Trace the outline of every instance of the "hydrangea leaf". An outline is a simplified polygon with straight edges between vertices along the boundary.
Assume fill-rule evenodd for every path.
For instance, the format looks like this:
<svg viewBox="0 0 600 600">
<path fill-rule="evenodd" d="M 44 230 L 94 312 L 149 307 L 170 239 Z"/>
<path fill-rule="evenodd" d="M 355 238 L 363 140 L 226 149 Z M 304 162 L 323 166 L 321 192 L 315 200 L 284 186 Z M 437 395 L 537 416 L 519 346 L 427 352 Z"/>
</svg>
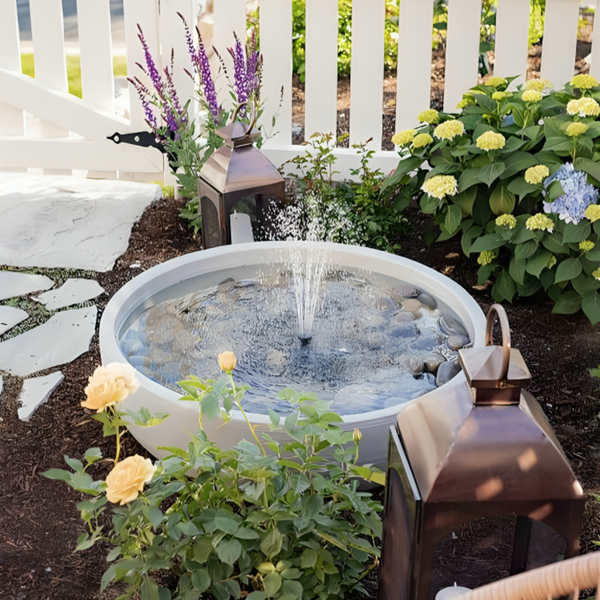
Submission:
<svg viewBox="0 0 600 600">
<path fill-rule="evenodd" d="M 536 240 L 532 239 L 525 242 L 516 246 L 514 253 L 514 256 L 519 260 L 525 260 L 533 256 L 536 252 L 538 250 L 539 244 Z"/>
<path fill-rule="evenodd" d="M 582 300 L 582 308 L 584 312 L 593 325 L 600 322 L 600 294 L 596 291 L 591 291 L 583 295 Z"/>
<path fill-rule="evenodd" d="M 517 284 L 523 285 L 524 281 L 525 271 L 526 264 L 524 259 L 517 259 L 515 255 L 510 261 L 509 270 L 510 275 Z"/>
<path fill-rule="evenodd" d="M 560 283 L 564 281 L 568 281 L 578 277 L 582 270 L 582 265 L 578 258 L 570 258 L 563 261 L 558 265 L 556 274 L 555 283 Z"/>
<path fill-rule="evenodd" d="M 551 251 L 545 250 L 539 250 L 536 254 L 529 258 L 526 263 L 526 271 L 535 277 L 539 277 L 542 271 L 546 266 L 552 255 Z"/>
<path fill-rule="evenodd" d="M 515 195 L 511 192 L 503 185 L 499 184 L 494 189 L 490 197 L 490 207 L 494 215 L 498 216 L 504 214 L 511 214 L 514 209 L 516 202 Z"/>
<path fill-rule="evenodd" d="M 580 310 L 582 302 L 581 296 L 574 290 L 569 290 L 562 293 L 557 299 L 552 311 L 553 314 L 574 314 Z"/>
<path fill-rule="evenodd" d="M 506 300 L 511 302 L 516 292 L 515 283 L 506 270 L 502 270 L 500 273 L 492 290 L 492 295 L 495 300 L 499 302 Z"/>
<path fill-rule="evenodd" d="M 478 176 L 480 181 L 490 187 L 493 182 L 503 173 L 506 167 L 504 162 L 497 162 L 486 165 L 479 170 L 479 174 Z"/>
<path fill-rule="evenodd" d="M 504 245 L 505 241 L 503 238 L 494 233 L 490 233 L 478 238 L 472 245 L 470 251 L 473 252 L 482 252 L 496 249 Z"/>
<path fill-rule="evenodd" d="M 566 224 L 563 234 L 563 244 L 574 243 L 580 242 L 588 238 L 591 232 L 591 224 L 586 220 L 581 220 L 578 224 L 570 223 Z"/>
</svg>

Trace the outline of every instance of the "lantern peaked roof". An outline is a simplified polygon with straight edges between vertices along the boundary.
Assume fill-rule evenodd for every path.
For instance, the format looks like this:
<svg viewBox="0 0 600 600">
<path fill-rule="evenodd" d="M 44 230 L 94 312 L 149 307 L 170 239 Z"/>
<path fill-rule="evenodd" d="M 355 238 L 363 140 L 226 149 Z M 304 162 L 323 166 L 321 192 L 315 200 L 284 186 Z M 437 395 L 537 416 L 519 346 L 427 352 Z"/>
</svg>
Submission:
<svg viewBox="0 0 600 600">
<path fill-rule="evenodd" d="M 463 350 L 459 352 L 459 360 L 465 373 L 467 380 L 471 387 L 480 388 L 496 387 L 502 376 L 502 346 L 487 346 L 482 348 Z M 505 383 L 511 386 L 525 386 L 531 381 L 531 374 L 520 352 L 511 348 L 509 365 Z"/>
</svg>

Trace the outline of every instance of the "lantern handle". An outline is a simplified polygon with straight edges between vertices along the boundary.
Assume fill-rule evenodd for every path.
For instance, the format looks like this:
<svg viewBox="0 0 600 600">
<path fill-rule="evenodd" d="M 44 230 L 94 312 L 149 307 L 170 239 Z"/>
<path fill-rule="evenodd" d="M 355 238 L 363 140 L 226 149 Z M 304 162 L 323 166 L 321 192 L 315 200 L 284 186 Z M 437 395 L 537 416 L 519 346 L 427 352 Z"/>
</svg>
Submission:
<svg viewBox="0 0 600 600">
<path fill-rule="evenodd" d="M 252 130 L 255 126 L 257 117 L 256 112 L 256 108 L 254 104 L 253 106 L 252 115 L 252 119 L 244 135 L 248 135 Z M 239 111 L 244 107 L 247 107 L 248 103 L 246 102 L 241 102 L 236 108 L 233 114 L 231 119 L 231 123 L 235 122 Z"/>
<path fill-rule="evenodd" d="M 494 304 L 489 310 L 487 316 L 485 346 L 493 345 L 493 328 L 496 316 L 498 317 L 501 326 L 502 340 L 502 364 L 500 382 L 506 384 L 510 359 L 511 341 L 509 324 L 507 315 L 503 306 L 499 304 Z"/>
</svg>

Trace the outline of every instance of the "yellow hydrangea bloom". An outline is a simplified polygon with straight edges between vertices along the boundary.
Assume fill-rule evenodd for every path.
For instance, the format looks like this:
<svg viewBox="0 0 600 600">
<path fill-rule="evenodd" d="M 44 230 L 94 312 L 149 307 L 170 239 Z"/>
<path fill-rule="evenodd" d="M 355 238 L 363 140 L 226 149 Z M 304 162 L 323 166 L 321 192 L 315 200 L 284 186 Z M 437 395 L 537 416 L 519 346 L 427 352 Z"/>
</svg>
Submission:
<svg viewBox="0 0 600 600">
<path fill-rule="evenodd" d="M 541 91 L 533 90 L 526 90 L 522 95 L 522 99 L 526 102 L 537 103 L 541 102 L 542 98 L 542 94 Z"/>
<path fill-rule="evenodd" d="M 487 131 L 477 138 L 476 143 L 477 147 L 486 151 L 494 150 L 503 148 L 505 146 L 506 140 L 502 134 L 491 131 Z"/>
<path fill-rule="evenodd" d="M 586 209 L 584 214 L 586 218 L 592 222 L 594 222 L 600 218 L 600 205 L 596 204 L 590 204 Z"/>
<path fill-rule="evenodd" d="M 554 267 L 552 266 L 555 266 L 557 262 L 555 255 L 552 255 L 548 261 L 546 265 L 546 268 L 550 269 Z"/>
<path fill-rule="evenodd" d="M 525 83 L 524 88 L 526 90 L 532 90 L 541 92 L 541 93 L 545 91 L 549 91 L 553 89 L 553 84 L 549 80 L 545 79 L 531 79 Z"/>
<path fill-rule="evenodd" d="M 575 137 L 587 133 L 588 127 L 585 123 L 579 122 L 573 122 L 567 127 L 566 131 L 566 135 L 571 137 Z"/>
<path fill-rule="evenodd" d="M 576 88 L 581 89 L 589 89 L 593 87 L 598 86 L 598 82 L 596 78 L 590 75 L 584 74 L 580 74 L 573 77 L 571 81 L 571 85 Z"/>
<path fill-rule="evenodd" d="M 416 136 L 413 141 L 413 147 L 418 148 L 426 146 L 433 142 L 433 138 L 429 134 L 425 133 L 421 133 Z"/>
<path fill-rule="evenodd" d="M 431 124 L 437 124 L 439 120 L 439 112 L 434 109 L 429 109 L 419 113 L 418 118 L 419 122 L 423 122 Z"/>
<path fill-rule="evenodd" d="M 506 227 L 509 229 L 514 229 L 517 223 L 516 218 L 511 214 L 503 214 L 496 218 L 495 223 L 499 226 Z"/>
<path fill-rule="evenodd" d="M 457 104 L 456 108 L 458 109 L 462 109 L 474 103 L 472 98 L 468 97 L 463 99 Z"/>
<path fill-rule="evenodd" d="M 413 142 L 414 139 L 417 132 L 413 129 L 409 129 L 403 131 L 397 132 L 392 138 L 392 143 L 398 146 L 404 146 L 408 145 Z"/>
<path fill-rule="evenodd" d="M 505 79 L 501 77 L 494 77 L 485 82 L 487 86 L 488 85 L 496 88 L 506 84 L 506 79 Z"/>
<path fill-rule="evenodd" d="M 457 193 L 457 180 L 451 175 L 438 175 L 430 178 L 425 181 L 422 187 L 422 190 L 431 196 L 442 200 L 446 195 L 453 196 Z"/>
<path fill-rule="evenodd" d="M 535 185 L 540 183 L 549 176 L 549 169 L 544 165 L 536 165 L 527 169 L 524 176 L 527 183 Z"/>
<path fill-rule="evenodd" d="M 567 105 L 567 113 L 572 116 L 577 115 L 581 117 L 592 116 L 598 116 L 600 113 L 600 105 L 592 98 L 583 97 L 578 99 L 570 101 Z"/>
<path fill-rule="evenodd" d="M 595 279 L 600 280 L 600 267 L 592 272 L 592 275 Z"/>
<path fill-rule="evenodd" d="M 590 251 L 595 247 L 595 243 L 589 240 L 584 240 L 580 242 L 579 243 L 579 249 L 584 253 L 586 253 Z"/>
<path fill-rule="evenodd" d="M 465 130 L 464 126 L 462 122 L 457 120 L 450 120 L 442 123 L 435 128 L 434 133 L 435 136 L 441 139 L 446 139 L 451 140 L 458 136 L 463 134 Z"/>
<path fill-rule="evenodd" d="M 497 100 L 495 101 L 500 101 L 506 98 L 507 97 L 507 93 L 505 92 L 497 91 L 492 94 L 492 99 Z"/>
<path fill-rule="evenodd" d="M 497 255 L 494 251 L 483 251 L 485 252 L 481 252 L 477 260 L 478 263 L 483 266 L 490 264 L 495 259 Z"/>
<path fill-rule="evenodd" d="M 548 217 L 544 213 L 539 213 L 527 219 L 526 224 L 526 228 L 530 230 L 540 230 L 547 231 L 551 233 L 553 232 L 554 222 Z"/>
</svg>

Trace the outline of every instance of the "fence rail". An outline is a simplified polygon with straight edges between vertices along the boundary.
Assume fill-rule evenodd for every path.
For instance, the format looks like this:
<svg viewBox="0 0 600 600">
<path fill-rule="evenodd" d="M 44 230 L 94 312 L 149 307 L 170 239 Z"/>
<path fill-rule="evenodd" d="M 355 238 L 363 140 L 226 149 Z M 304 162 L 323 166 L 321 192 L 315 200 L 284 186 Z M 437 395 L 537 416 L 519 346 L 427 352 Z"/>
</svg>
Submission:
<svg viewBox="0 0 600 600">
<path fill-rule="evenodd" d="M 22 74 L 16 0 L 0 0 L 0 169 L 84 169 L 129 178 L 159 176 L 165 171 L 163 157 L 155 150 L 114 144 L 105 138 L 116 131 L 125 133 L 147 128 L 135 92 L 130 89 L 130 119 L 115 115 L 109 0 L 78 0 L 78 13 L 83 99 L 68 95 L 61 0 L 30 0 L 33 44 L 36 72 L 35 81 Z M 372 140 L 369 146 L 376 151 L 373 165 L 388 171 L 396 167 L 397 153 L 382 150 L 383 60 L 385 0 L 353 0 L 351 82 L 350 143 Z M 260 0 L 260 39 L 264 62 L 263 95 L 266 103 L 265 124 L 278 112 L 276 133 L 266 144 L 263 151 L 278 165 L 305 150 L 292 142 L 292 0 Z M 306 61 L 305 134 L 335 132 L 337 121 L 337 0 L 306 0 Z M 195 0 L 123 0 L 128 72 L 139 74 L 136 62 L 144 62 L 136 30 L 141 25 L 153 55 L 166 65 L 174 48 L 176 59 L 176 83 L 182 99 L 193 97 L 193 85 L 182 69 L 187 66 L 187 50 L 178 11 L 192 24 L 197 18 Z M 398 29 L 398 70 L 396 104 L 396 130 L 416 126 L 416 115 L 429 105 L 431 78 L 431 32 L 434 0 L 401 0 Z M 480 28 L 481 0 L 450 0 L 448 9 L 444 109 L 452 110 L 466 89 L 477 83 Z M 575 59 L 579 0 L 547 0 L 541 75 L 559 87 L 573 76 Z M 497 9 L 495 75 L 504 76 L 527 73 L 528 0 L 499 0 Z M 245 0 L 214 0 L 214 44 L 219 50 L 232 45 L 234 30 L 243 40 L 246 26 Z M 335 149 L 342 177 L 358 162 L 353 150 Z M 600 77 L 600 25 L 593 33 L 591 73 Z M 29 131 L 27 113 L 39 118 L 39 128 Z M 221 102 L 231 102 L 225 85 L 219 91 Z"/>
</svg>

